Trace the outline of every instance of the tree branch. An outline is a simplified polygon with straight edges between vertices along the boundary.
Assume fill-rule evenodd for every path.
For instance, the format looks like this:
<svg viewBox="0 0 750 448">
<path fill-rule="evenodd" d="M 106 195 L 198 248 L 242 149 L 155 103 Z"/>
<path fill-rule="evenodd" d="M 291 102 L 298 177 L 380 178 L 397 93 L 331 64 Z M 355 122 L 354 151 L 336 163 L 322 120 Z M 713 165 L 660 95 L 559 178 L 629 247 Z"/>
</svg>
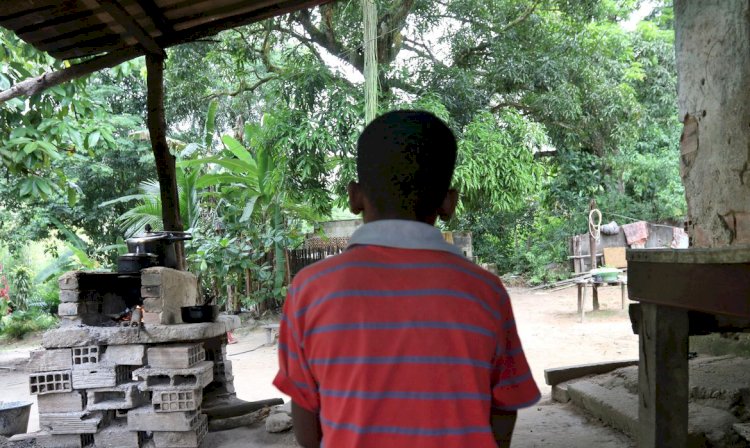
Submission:
<svg viewBox="0 0 750 448">
<path fill-rule="evenodd" d="M 513 20 L 509 22 L 498 30 L 492 30 L 492 33 L 501 34 L 520 24 L 529 18 L 534 12 L 540 4 L 542 0 L 535 0 L 526 10 Z M 476 54 L 482 53 L 490 47 L 490 42 L 486 41 L 474 47 L 467 49 L 460 55 L 456 58 L 455 65 L 459 67 L 464 67 L 470 57 Z M 492 40 L 496 40 L 498 36 L 490 36 Z"/>
<path fill-rule="evenodd" d="M 49 88 L 66 82 L 92 73 L 105 68 L 113 67 L 121 63 L 142 55 L 142 50 L 137 47 L 130 47 L 125 49 L 106 54 L 71 66 L 62 70 L 52 72 L 48 72 L 40 76 L 28 79 L 18 83 L 4 91 L 0 92 L 0 104 L 11 99 L 24 95 L 31 96 Z"/>
<path fill-rule="evenodd" d="M 364 70 L 364 58 L 361 51 L 350 52 L 339 42 L 335 39 L 335 35 L 331 33 L 327 34 L 316 27 L 312 22 L 310 14 L 308 10 L 302 10 L 296 16 L 297 21 L 309 35 L 311 40 L 316 44 L 324 48 L 330 53 L 340 59 L 348 62 L 362 74 Z"/>
<path fill-rule="evenodd" d="M 431 60 L 433 64 L 442 66 L 447 68 L 447 65 L 441 61 L 435 56 L 427 45 L 421 42 L 418 42 L 408 38 L 404 38 L 403 44 L 403 48 L 413 52 L 418 55 L 427 59 Z"/>
<path fill-rule="evenodd" d="M 246 92 L 253 92 L 266 83 L 273 80 L 278 79 L 278 76 L 268 76 L 270 77 L 261 78 L 255 83 L 250 86 L 246 86 L 244 82 L 241 82 L 239 87 L 234 91 L 229 91 L 215 92 L 200 99 L 203 101 L 208 101 L 222 97 L 234 97 Z"/>
<path fill-rule="evenodd" d="M 402 0 L 385 12 L 379 20 L 378 33 L 378 64 L 388 65 L 393 62 L 398 54 L 401 46 L 400 32 L 406 24 L 406 20 L 414 5 L 414 0 Z"/>
</svg>

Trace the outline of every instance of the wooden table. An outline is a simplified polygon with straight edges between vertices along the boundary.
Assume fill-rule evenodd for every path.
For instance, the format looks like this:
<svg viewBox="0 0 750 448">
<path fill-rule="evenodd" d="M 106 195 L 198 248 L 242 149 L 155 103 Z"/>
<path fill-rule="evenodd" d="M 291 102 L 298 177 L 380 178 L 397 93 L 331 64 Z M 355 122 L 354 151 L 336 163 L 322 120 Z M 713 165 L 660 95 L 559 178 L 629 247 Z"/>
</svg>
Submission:
<svg viewBox="0 0 750 448">
<path fill-rule="evenodd" d="M 729 316 L 750 322 L 750 246 L 717 249 L 647 250 L 628 250 L 629 298 L 641 303 L 636 321 L 639 338 L 639 422 L 638 446 L 642 448 L 681 447 L 687 446 L 688 423 L 688 339 L 690 327 L 688 311 L 698 311 L 719 316 Z"/>
<path fill-rule="evenodd" d="M 592 290 L 592 296 L 593 310 L 599 310 L 598 295 L 598 288 L 606 286 L 621 286 L 621 306 L 623 310 L 625 306 L 625 292 L 627 284 L 627 279 L 620 278 L 613 282 L 597 282 L 591 278 L 578 281 L 577 284 L 577 311 L 580 317 L 579 322 L 584 323 L 585 315 L 586 290 L 590 286 Z"/>
</svg>

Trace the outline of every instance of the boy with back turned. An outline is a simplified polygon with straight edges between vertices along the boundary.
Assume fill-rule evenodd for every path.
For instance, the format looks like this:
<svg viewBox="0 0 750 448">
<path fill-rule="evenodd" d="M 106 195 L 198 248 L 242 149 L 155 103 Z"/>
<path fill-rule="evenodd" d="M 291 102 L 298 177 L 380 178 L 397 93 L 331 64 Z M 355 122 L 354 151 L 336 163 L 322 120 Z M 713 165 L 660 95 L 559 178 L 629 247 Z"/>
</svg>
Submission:
<svg viewBox="0 0 750 448">
<path fill-rule="evenodd" d="M 273 383 L 292 398 L 294 431 L 301 446 L 334 448 L 405 447 L 476 448 L 509 446 L 517 409 L 533 405 L 540 397 L 532 377 L 517 334 L 508 295 L 499 279 L 464 258 L 455 246 L 447 244 L 434 226 L 438 217 L 447 221 L 456 208 L 457 192 L 449 188 L 456 160 L 456 139 L 444 122 L 424 111 L 395 111 L 381 116 L 366 127 L 358 141 L 357 168 L 359 182 L 350 182 L 348 190 L 351 212 L 363 214 L 364 225 L 353 234 L 346 252 L 311 265 L 296 276 L 289 289 L 280 328 L 279 353 L 280 369 Z"/>
</svg>

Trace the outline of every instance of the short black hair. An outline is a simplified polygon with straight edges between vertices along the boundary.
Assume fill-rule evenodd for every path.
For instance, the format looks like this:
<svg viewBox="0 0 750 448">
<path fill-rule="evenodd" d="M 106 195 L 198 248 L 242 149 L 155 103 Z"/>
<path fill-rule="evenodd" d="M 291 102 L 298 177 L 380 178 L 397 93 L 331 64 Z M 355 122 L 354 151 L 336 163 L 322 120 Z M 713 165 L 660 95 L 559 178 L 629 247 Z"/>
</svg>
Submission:
<svg viewBox="0 0 750 448">
<path fill-rule="evenodd" d="M 357 158 L 357 172 L 363 192 L 378 212 L 394 214 L 413 213 L 420 220 L 434 214 L 449 190 L 457 156 L 457 146 L 454 134 L 444 122 L 431 113 L 425 111 L 395 110 L 382 115 L 371 122 L 364 130 L 358 139 Z"/>
</svg>

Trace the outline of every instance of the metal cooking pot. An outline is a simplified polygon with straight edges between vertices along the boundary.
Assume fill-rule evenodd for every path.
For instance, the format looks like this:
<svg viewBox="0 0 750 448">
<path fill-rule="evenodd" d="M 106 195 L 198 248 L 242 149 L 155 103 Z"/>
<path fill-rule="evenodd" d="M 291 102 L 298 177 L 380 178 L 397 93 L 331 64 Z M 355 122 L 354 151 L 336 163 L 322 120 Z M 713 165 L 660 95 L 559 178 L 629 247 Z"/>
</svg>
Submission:
<svg viewBox="0 0 750 448">
<path fill-rule="evenodd" d="M 192 235 L 186 232 L 168 231 L 152 232 L 150 226 L 146 226 L 146 233 L 140 236 L 127 239 L 126 241 L 129 252 L 135 254 L 155 254 L 158 258 L 156 266 L 163 266 L 176 269 L 178 266 L 174 242 L 183 241 L 192 239 Z"/>
<path fill-rule="evenodd" d="M 117 264 L 117 271 L 121 273 L 137 273 L 141 271 L 139 270 L 159 265 L 158 264 L 158 256 L 151 253 L 128 253 L 118 257 Z"/>
</svg>

